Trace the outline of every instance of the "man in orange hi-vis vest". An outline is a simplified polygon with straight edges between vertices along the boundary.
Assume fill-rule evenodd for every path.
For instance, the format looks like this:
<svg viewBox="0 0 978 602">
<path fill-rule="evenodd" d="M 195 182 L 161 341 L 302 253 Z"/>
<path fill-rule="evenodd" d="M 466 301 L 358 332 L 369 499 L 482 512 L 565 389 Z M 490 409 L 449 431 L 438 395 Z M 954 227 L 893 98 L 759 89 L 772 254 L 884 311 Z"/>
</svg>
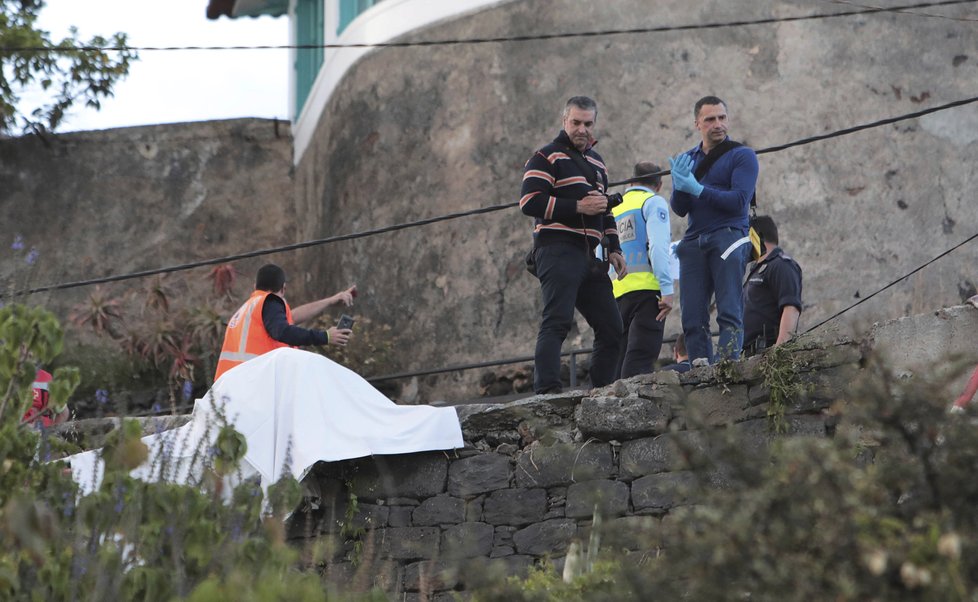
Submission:
<svg viewBox="0 0 978 602">
<path fill-rule="evenodd" d="M 268 264 L 259 269 L 256 278 L 255 290 L 246 302 L 237 310 L 228 323 L 214 379 L 215 381 L 228 370 L 260 355 L 281 347 L 331 344 L 346 346 L 352 331 L 334 326 L 325 331 L 307 329 L 294 325 L 314 319 L 330 307 L 340 305 L 351 306 L 356 295 L 356 285 L 328 297 L 291 309 L 285 299 L 286 275 L 282 268 L 273 264 Z"/>
</svg>

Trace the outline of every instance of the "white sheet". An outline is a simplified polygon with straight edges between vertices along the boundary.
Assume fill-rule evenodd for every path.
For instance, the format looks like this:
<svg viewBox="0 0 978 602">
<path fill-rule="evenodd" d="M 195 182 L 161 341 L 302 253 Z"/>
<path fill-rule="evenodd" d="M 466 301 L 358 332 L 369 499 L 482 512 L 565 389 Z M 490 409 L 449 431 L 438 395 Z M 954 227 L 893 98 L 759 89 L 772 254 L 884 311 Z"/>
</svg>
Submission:
<svg viewBox="0 0 978 602">
<path fill-rule="evenodd" d="M 148 460 L 130 474 L 140 479 L 197 484 L 221 423 L 217 420 L 212 398 L 230 423 L 246 438 L 248 447 L 240 472 L 229 481 L 230 486 L 258 474 L 263 490 L 288 473 L 300 480 L 317 461 L 335 461 L 372 455 L 395 454 L 459 448 L 464 445 L 455 407 L 397 406 L 356 373 L 320 355 L 285 347 L 258 357 L 223 374 L 204 398 L 196 400 L 191 420 L 182 427 L 142 438 L 151 450 Z M 102 479 L 103 468 L 98 449 L 69 457 L 73 477 L 86 494 L 97 489 Z"/>
</svg>

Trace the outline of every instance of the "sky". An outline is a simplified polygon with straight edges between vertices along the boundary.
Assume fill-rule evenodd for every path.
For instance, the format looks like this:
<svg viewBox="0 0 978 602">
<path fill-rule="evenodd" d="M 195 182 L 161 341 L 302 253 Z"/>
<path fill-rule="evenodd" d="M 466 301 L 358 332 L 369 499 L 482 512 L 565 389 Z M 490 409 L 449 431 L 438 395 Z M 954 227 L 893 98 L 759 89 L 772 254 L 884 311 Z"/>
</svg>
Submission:
<svg viewBox="0 0 978 602">
<path fill-rule="evenodd" d="M 140 51 L 140 60 L 131 63 L 129 76 L 116 85 L 113 98 L 104 99 L 101 110 L 79 107 L 72 109 L 59 131 L 68 132 L 141 125 L 251 117 L 288 119 L 289 56 L 287 50 L 202 50 L 198 51 Z M 205 14 L 208 0 L 169 0 L 153 3 L 136 0 L 48 0 L 39 14 L 39 27 L 50 32 L 52 41 L 67 37 L 69 26 L 77 26 L 81 40 L 87 41 L 94 35 L 110 36 L 117 32 L 127 33 L 130 46 L 257 45 L 287 45 L 289 41 L 287 16 L 208 20 Z M 25 93 L 21 107 L 30 104 L 30 95 Z"/>
</svg>

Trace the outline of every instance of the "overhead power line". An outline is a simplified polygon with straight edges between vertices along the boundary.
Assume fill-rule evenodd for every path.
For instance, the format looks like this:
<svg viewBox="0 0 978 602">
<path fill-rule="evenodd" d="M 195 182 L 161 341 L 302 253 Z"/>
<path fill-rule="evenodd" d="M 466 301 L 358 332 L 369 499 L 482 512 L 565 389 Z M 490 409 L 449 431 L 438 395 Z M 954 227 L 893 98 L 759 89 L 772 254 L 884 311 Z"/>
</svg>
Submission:
<svg viewBox="0 0 978 602">
<path fill-rule="evenodd" d="M 146 270 L 124 274 L 49 285 L 0 294 L 0 298 L 21 296 L 39 293 L 121 281 L 215 265 L 250 258 L 362 238 L 395 231 L 461 218 L 514 208 L 518 206 L 518 202 L 500 204 L 418 220 L 359 232 L 312 240 L 276 247 L 256 250 L 178 265 Z M 867 129 L 878 127 L 977 102 L 977 96 L 952 102 L 907 114 L 881 120 L 758 150 L 757 154 L 771 153 L 824 140 L 843 136 Z M 635 178 L 609 184 L 615 186 L 631 182 Z M 669 175 L 669 170 L 639 177 L 653 175 Z"/>
<path fill-rule="evenodd" d="M 941 253 L 913 270 L 894 280 L 873 293 L 865 297 L 816 324 L 804 332 L 806 334 L 835 319 L 861 304 L 919 272 L 935 262 L 948 255 L 954 251 L 978 238 L 978 232 L 963 241 Z"/>
<path fill-rule="evenodd" d="M 0 46 L 0 53 L 7 52 L 67 53 L 84 52 L 131 51 L 212 51 L 235 50 L 338 49 L 347 48 L 395 48 L 500 43 L 612 36 L 704 30 L 784 23 L 883 13 L 905 12 L 914 9 L 976 3 L 978 0 L 939 0 L 892 7 L 870 7 L 832 13 L 721 22 L 649 27 L 609 29 L 590 31 L 456 39 L 402 41 L 367 43 L 329 44 L 267 45 L 225 45 L 162 46 L 79 46 L 70 48 L 39 46 Z"/>
<path fill-rule="evenodd" d="M 978 97 L 971 97 L 895 117 L 888 118 L 835 131 L 820 135 L 812 136 L 783 144 L 759 149 L 754 152 L 758 155 L 777 152 L 791 148 L 805 145 L 824 140 L 844 136 L 861 131 L 920 117 L 933 113 L 977 102 Z M 657 172 L 643 175 L 619 181 L 609 183 L 609 188 L 636 182 L 646 178 L 669 175 L 672 170 L 664 170 Z"/>
<path fill-rule="evenodd" d="M 918 17 L 922 17 L 935 18 L 954 21 L 967 22 L 978 22 L 978 19 L 969 17 L 958 17 L 929 13 L 919 12 L 905 9 L 891 9 L 891 12 Z M 847 0 L 827 0 L 828 2 L 863 8 L 882 8 L 876 6 L 854 2 Z"/>
</svg>

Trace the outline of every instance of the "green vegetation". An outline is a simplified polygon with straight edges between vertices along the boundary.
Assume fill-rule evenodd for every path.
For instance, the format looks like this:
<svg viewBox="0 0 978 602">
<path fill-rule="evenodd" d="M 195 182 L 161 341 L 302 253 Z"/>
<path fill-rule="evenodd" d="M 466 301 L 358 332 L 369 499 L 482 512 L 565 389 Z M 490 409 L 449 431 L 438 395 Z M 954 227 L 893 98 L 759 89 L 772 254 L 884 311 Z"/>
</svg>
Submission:
<svg viewBox="0 0 978 602">
<path fill-rule="evenodd" d="M 526 579 L 511 578 L 480 589 L 477 601 L 652 600 L 888 601 L 903 600 L 941 601 L 978 599 L 978 483 L 978 434 L 975 411 L 966 416 L 949 416 L 942 387 L 920 380 L 897 380 L 880 364 L 871 360 L 860 383 L 851 383 L 852 402 L 829 411 L 839 421 L 833 438 L 775 437 L 765 455 L 751 453 L 735 429 L 714 429 L 707 452 L 690 458 L 690 466 L 703 478 L 691 494 L 698 503 L 675 510 L 637 537 L 650 543 L 646 551 L 623 554 L 609 536 L 604 539 L 599 569 L 564 584 L 554 570 L 536 570 Z"/>
<path fill-rule="evenodd" d="M 560 574 L 546 563 L 522 578 L 485 574 L 473 596 L 481 601 L 724 600 L 942 601 L 978 599 L 978 478 L 978 414 L 948 415 L 944 390 L 922 379 L 897 379 L 870 357 L 858 382 L 849 383 L 847 401 L 815 418 L 833 424 L 833 437 L 772 437 L 764 450 L 745 442 L 740 428 L 700 429 L 709 434 L 707 444 L 683 450 L 684 467 L 700 476 L 698 483 L 678 497 L 692 502 L 663 516 L 630 523 L 626 534 L 609 528 L 616 521 L 595 517 L 586 551 L 576 541 L 568 554 L 576 562 Z M 269 487 L 267 501 L 252 480 L 230 490 L 225 477 L 233 474 L 248 445 L 242 436 L 222 423 L 213 448 L 198 450 L 208 465 L 196 487 L 133 480 L 127 472 L 148 455 L 136 423 L 128 422 L 110 436 L 102 452 L 107 468 L 97 491 L 82 497 L 61 463 L 47 461 L 60 453 L 59 440 L 19 424 L 36 362 L 51 362 L 61 349 L 61 328 L 43 309 L 12 305 L 0 309 L 0 560 L 0 600 L 48 600 L 305 600 L 348 599 L 320 576 L 336 555 L 338 543 L 324 536 L 298 548 L 286 543 L 284 518 L 300 500 L 299 484 L 289 478 Z M 789 408 L 802 393 L 788 360 L 772 356 L 765 373 L 773 402 Z M 349 484 L 340 540 L 362 540 L 366 533 L 354 524 L 360 506 Z M 77 373 L 61 368 L 51 396 L 66 400 L 77 383 Z M 353 547 L 358 572 L 370 571 L 373 556 Z M 638 551 L 615 538 L 620 534 L 645 546 Z M 359 599 L 384 600 L 376 590 Z"/>
<path fill-rule="evenodd" d="M 37 16 L 46 4 L 43 0 L 0 0 L 0 47 L 24 49 L 0 52 L 0 135 L 13 133 L 16 128 L 25 133 L 38 133 L 56 130 L 69 109 L 79 103 L 99 110 L 101 100 L 112 95 L 115 84 L 128 74 L 130 63 L 139 58 L 135 52 L 127 49 L 108 51 L 91 49 L 103 47 L 124 47 L 127 42 L 126 34 L 116 33 L 110 38 L 95 36 L 87 41 L 79 40 L 77 31 L 72 29 L 71 36 L 60 41 L 51 40 L 49 33 L 37 28 Z M 41 105 L 23 115 L 17 106 L 25 91 L 33 88 L 42 90 L 45 97 Z M 75 48 L 90 47 L 84 51 Z"/>
<path fill-rule="evenodd" d="M 137 423 L 129 421 L 111 435 L 102 451 L 106 469 L 100 487 L 90 495 L 81 497 L 63 462 L 50 461 L 57 452 L 57 438 L 19 424 L 28 400 L 35 362 L 50 362 L 62 349 L 62 331 L 55 318 L 43 309 L 12 305 L 0 309 L 0 455 L 0 599 L 11 600 L 326 600 L 329 592 L 317 573 L 300 571 L 299 552 L 285 543 L 284 517 L 299 501 L 299 485 L 291 478 L 270 486 L 264 511 L 262 490 L 250 480 L 229 491 L 225 477 L 234 473 L 247 448 L 244 438 L 225 425 L 214 425 L 221 430 L 212 449 L 197 450 L 207 461 L 199 487 L 144 482 L 130 477 L 128 471 L 142 462 L 148 452 Z M 77 373 L 61 368 L 55 375 L 51 398 L 67 399 L 77 382 Z"/>
<path fill-rule="evenodd" d="M 772 429 L 775 433 L 784 434 L 788 428 L 785 419 L 785 408 L 793 400 L 805 394 L 810 389 L 798 381 L 798 368 L 792 346 L 790 342 L 770 349 L 763 355 L 760 362 L 759 369 L 769 393 L 768 416 L 771 422 Z"/>
<path fill-rule="evenodd" d="M 357 319 L 353 335 L 348 345 L 344 347 L 331 346 L 322 348 L 323 355 L 367 378 L 384 375 L 393 370 L 393 352 L 397 343 L 395 334 L 389 324 L 377 324 L 368 317 L 364 316 Z M 334 325 L 336 318 L 328 315 L 323 315 L 311 327 L 325 330 Z"/>
</svg>

